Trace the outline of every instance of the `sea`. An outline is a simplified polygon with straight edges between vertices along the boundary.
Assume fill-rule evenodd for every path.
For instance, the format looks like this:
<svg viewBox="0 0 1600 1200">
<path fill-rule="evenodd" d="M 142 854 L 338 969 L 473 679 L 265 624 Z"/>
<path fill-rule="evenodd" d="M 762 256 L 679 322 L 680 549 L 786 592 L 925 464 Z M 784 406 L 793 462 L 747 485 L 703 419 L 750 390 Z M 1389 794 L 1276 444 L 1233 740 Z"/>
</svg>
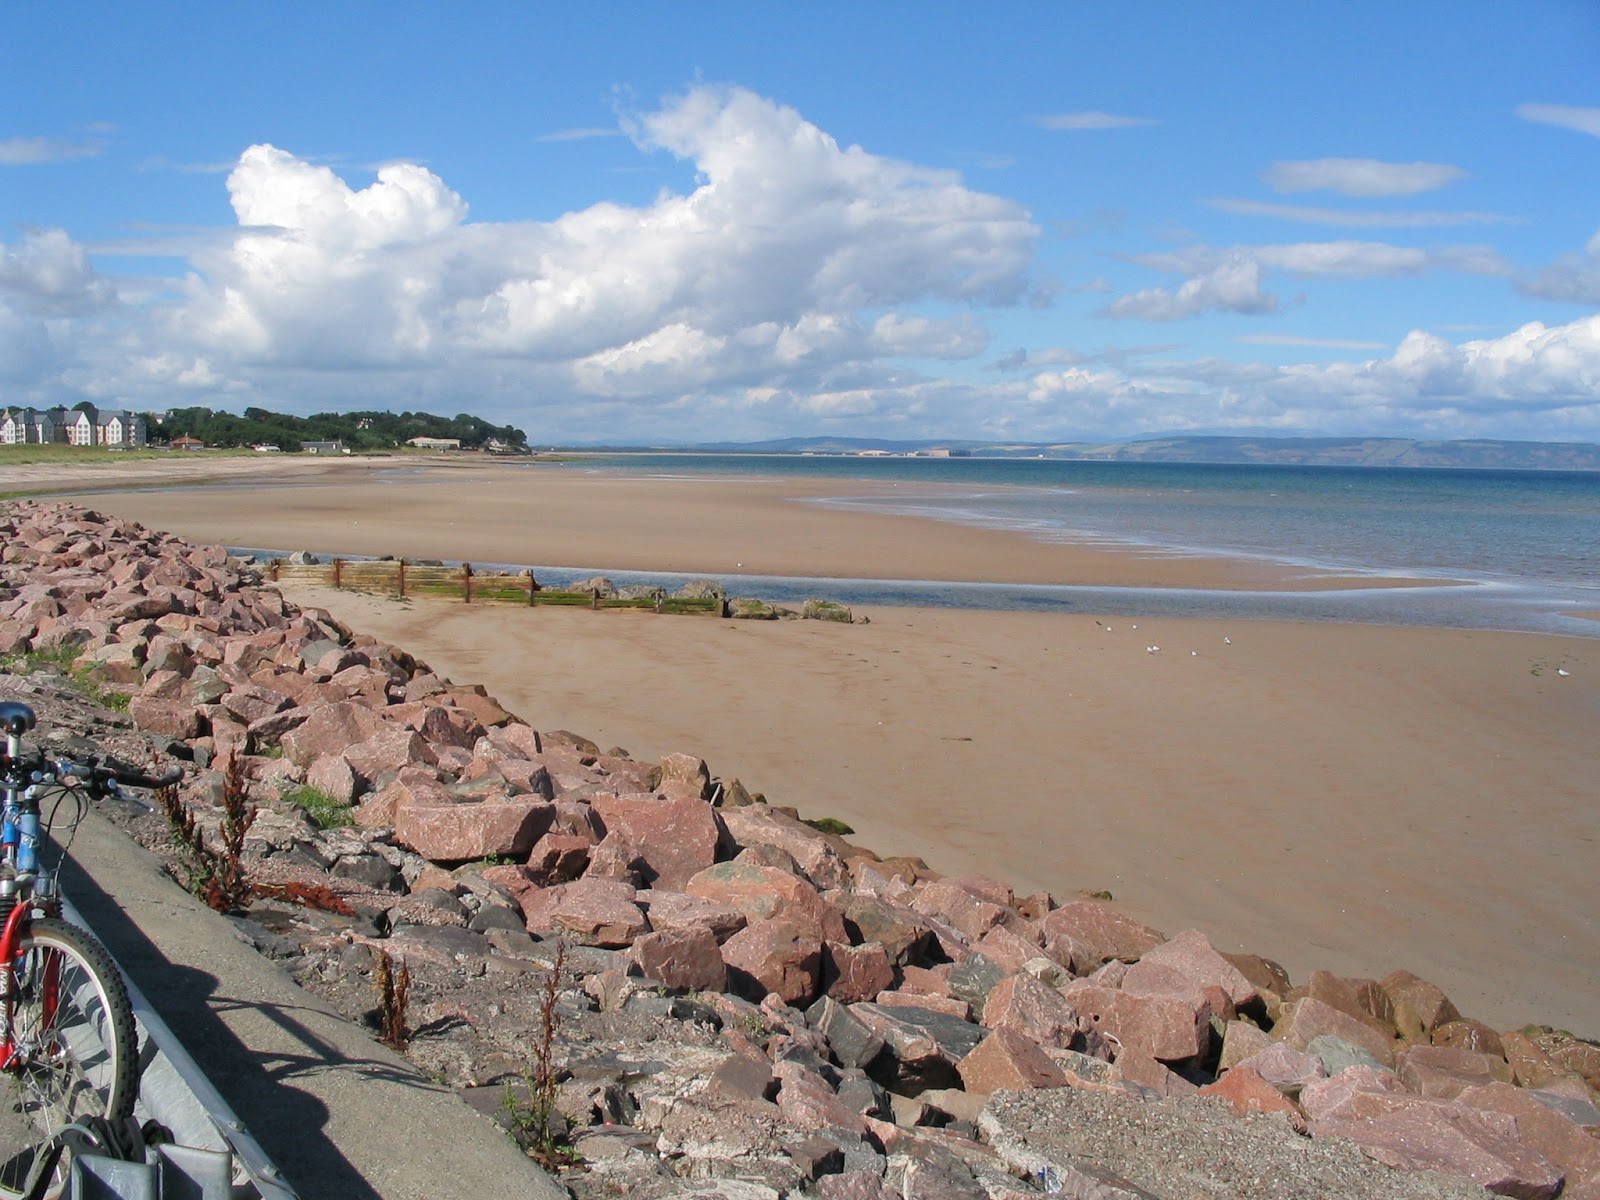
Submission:
<svg viewBox="0 0 1600 1200">
<path fill-rule="evenodd" d="M 650 454 L 590 456 L 560 464 L 562 470 L 670 478 L 791 476 L 821 484 L 817 505 L 841 509 L 907 514 L 964 525 L 1016 532 L 1043 542 L 1069 542 L 1177 556 L 1221 556 L 1342 573 L 1358 583 L 1335 591 L 1254 592 L 968 583 L 943 580 L 805 579 L 765 576 L 722 577 L 731 590 L 789 603 L 820 594 L 853 605 L 922 605 L 1143 616 L 1233 616 L 1519 630 L 1600 637 L 1600 594 L 1600 472 L 1103 462 L 1015 459 L 777 455 Z M 530 564 L 556 584 L 601 565 Z M 618 582 L 689 580 L 610 572 Z M 1395 577 L 1436 581 L 1424 586 L 1382 587 Z"/>
</svg>

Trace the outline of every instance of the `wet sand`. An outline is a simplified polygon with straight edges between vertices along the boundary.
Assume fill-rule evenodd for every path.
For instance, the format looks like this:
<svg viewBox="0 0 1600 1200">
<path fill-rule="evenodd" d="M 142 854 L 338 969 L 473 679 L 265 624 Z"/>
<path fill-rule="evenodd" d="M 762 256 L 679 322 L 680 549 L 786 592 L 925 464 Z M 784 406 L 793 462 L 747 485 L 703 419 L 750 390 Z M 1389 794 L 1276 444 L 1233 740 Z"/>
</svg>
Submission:
<svg viewBox="0 0 1600 1200">
<path fill-rule="evenodd" d="M 693 617 L 416 603 L 301 589 L 294 596 L 408 648 L 454 679 L 477 681 L 538 727 L 572 729 L 645 758 L 688 749 L 777 802 L 848 821 L 874 850 L 920 854 L 945 872 L 982 871 L 1024 888 L 1111 890 L 1128 910 L 1167 931 L 1203 927 L 1223 946 L 1278 957 L 1299 977 L 1312 967 L 1376 976 L 1400 965 L 1442 985 L 1464 1011 L 1504 1028 L 1537 1021 L 1600 1035 L 1600 781 L 1593 746 L 1600 719 L 1600 641 L 1533 635 L 1368 626 L 900 609 L 868 610 L 872 624 L 748 623 Z M 199 539 L 237 544 L 628 569 L 927 578 L 1170 586 L 1283 587 L 1284 572 L 1225 561 L 1149 558 L 919 520 L 816 509 L 792 481 L 626 480 L 560 467 L 512 487 L 510 473 L 456 468 L 420 479 L 340 465 L 349 472 L 296 486 L 94 496 L 88 503 Z"/>
</svg>

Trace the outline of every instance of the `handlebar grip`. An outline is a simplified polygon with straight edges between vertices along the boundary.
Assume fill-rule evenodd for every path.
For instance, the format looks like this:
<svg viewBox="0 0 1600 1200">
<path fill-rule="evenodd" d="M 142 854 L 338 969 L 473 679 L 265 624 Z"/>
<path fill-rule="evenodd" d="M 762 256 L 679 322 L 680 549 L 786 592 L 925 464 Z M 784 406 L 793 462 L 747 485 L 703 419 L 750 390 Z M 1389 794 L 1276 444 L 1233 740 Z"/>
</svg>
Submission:
<svg viewBox="0 0 1600 1200">
<path fill-rule="evenodd" d="M 122 785 L 145 789 L 155 790 L 171 786 L 179 782 L 183 777 L 182 767 L 173 766 L 159 776 L 152 776 L 133 767 L 113 760 L 108 760 L 102 769 L 107 776 Z"/>
</svg>

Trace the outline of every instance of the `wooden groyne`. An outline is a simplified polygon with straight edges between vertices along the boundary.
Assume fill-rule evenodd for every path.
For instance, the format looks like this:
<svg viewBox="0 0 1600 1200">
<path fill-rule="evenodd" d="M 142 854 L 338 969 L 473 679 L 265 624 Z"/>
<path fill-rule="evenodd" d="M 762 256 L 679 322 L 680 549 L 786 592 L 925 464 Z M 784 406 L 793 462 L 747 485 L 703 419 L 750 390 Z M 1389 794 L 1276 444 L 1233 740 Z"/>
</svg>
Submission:
<svg viewBox="0 0 1600 1200">
<path fill-rule="evenodd" d="M 328 563 L 294 564 L 282 559 L 272 559 L 264 570 L 271 582 L 306 583 L 398 598 L 418 597 L 451 599 L 467 603 L 519 604 L 526 607 L 557 606 L 602 609 L 632 609 L 675 614 L 728 615 L 728 602 L 720 596 L 690 597 L 667 595 L 659 589 L 649 589 L 653 594 L 642 596 L 609 595 L 598 588 L 579 590 L 548 589 L 539 584 L 531 570 L 516 572 L 474 569 L 469 562 L 458 565 L 422 565 L 402 559 L 378 560 L 335 559 Z"/>
</svg>

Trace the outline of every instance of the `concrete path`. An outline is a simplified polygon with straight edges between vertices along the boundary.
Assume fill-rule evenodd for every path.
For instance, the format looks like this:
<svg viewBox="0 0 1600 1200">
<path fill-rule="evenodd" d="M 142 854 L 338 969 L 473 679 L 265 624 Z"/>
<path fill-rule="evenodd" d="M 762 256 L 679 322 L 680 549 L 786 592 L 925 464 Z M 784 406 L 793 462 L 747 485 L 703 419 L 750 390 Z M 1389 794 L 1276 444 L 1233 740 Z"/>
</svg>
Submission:
<svg viewBox="0 0 1600 1200">
<path fill-rule="evenodd" d="M 157 859 L 92 811 L 78 830 L 62 886 L 67 895 L 304 1200 L 450 1200 L 455 1197 L 515 1197 L 533 1200 L 565 1200 L 565 1190 L 516 1149 L 501 1131 L 292 981 L 238 938 L 229 923 L 188 895 L 160 870 Z"/>
</svg>

